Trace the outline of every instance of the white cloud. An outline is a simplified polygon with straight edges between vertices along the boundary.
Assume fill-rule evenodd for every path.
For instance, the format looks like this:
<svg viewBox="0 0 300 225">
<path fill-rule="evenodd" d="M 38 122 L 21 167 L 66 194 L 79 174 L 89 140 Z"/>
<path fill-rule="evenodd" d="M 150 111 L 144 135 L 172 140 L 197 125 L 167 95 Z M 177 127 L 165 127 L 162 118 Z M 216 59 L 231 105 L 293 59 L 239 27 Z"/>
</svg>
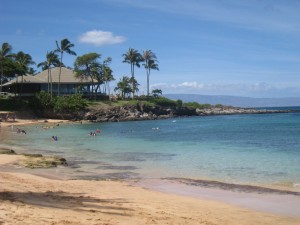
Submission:
<svg viewBox="0 0 300 225">
<path fill-rule="evenodd" d="M 162 89 L 164 93 L 186 93 L 197 94 L 220 95 L 247 96 L 248 97 L 287 97 L 296 96 L 300 94 L 300 88 L 289 86 L 280 86 L 263 82 L 253 83 L 229 83 L 225 84 L 217 83 L 199 83 L 195 81 L 190 82 L 185 82 L 174 84 L 167 84 L 163 83 L 151 85 L 151 87 Z"/>
<path fill-rule="evenodd" d="M 127 40 L 126 39 L 126 38 L 122 36 L 114 36 L 112 32 L 99 30 L 91 30 L 93 31 L 89 31 L 83 34 L 79 37 L 79 42 L 84 43 L 91 44 L 97 46 L 109 45 L 122 43 Z"/>
</svg>

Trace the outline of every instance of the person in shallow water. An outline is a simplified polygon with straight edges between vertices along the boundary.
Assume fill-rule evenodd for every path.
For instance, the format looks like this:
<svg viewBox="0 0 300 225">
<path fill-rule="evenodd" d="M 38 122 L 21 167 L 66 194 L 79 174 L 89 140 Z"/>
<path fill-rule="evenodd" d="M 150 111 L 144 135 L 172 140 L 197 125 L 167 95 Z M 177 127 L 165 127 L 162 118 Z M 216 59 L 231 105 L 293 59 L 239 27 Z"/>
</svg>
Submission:
<svg viewBox="0 0 300 225">
<path fill-rule="evenodd" d="M 18 128 L 17 127 L 17 131 L 18 135 L 19 133 L 23 134 L 26 134 L 26 131 L 22 129 Z"/>
<path fill-rule="evenodd" d="M 52 136 L 52 140 L 54 141 L 58 141 L 58 140 L 57 136 Z"/>
<path fill-rule="evenodd" d="M 90 131 L 89 136 L 96 136 L 96 132 L 91 132 Z"/>
</svg>

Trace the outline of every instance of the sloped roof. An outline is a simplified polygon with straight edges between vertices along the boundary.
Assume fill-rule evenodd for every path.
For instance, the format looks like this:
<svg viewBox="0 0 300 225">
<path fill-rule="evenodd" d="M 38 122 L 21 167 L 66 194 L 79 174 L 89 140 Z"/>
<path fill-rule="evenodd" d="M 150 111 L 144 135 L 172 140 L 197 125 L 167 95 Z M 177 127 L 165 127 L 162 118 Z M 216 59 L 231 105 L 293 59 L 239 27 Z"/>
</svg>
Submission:
<svg viewBox="0 0 300 225">
<path fill-rule="evenodd" d="M 44 81 L 39 79 L 38 77 L 30 75 L 24 75 L 23 78 L 23 83 L 44 83 Z M 1 86 L 8 86 L 15 83 L 21 83 L 22 81 L 22 76 L 17 76 L 19 77 L 15 78 L 4 84 Z"/>
<path fill-rule="evenodd" d="M 92 82 L 90 78 L 81 80 L 81 79 L 75 77 L 75 73 L 74 71 L 64 67 L 62 67 L 61 70 L 61 74 L 60 83 L 88 83 Z M 52 83 L 58 83 L 59 81 L 59 72 L 60 68 L 58 67 L 54 67 L 56 68 L 52 68 L 51 71 Z M 34 76 L 37 77 L 39 79 L 45 81 L 43 82 L 48 82 L 48 70 L 45 70 Z"/>
<path fill-rule="evenodd" d="M 91 78 L 84 79 L 80 79 L 75 77 L 75 73 L 74 71 L 64 67 L 62 67 L 61 70 L 61 74 L 60 83 L 63 84 L 68 84 L 83 83 L 87 84 L 88 83 L 92 83 L 92 82 Z M 33 76 L 31 75 L 24 75 L 23 78 L 23 83 L 37 83 L 41 84 L 44 83 L 48 83 L 48 70 L 45 70 Z M 52 83 L 58 83 L 59 81 L 59 73 L 60 67 L 50 68 L 52 80 Z M 3 86 L 8 86 L 17 82 L 20 83 L 22 79 L 22 76 L 17 77 L 19 78 L 14 78 L 14 79 L 2 85 Z M 98 82 L 95 79 L 94 82 Z"/>
</svg>

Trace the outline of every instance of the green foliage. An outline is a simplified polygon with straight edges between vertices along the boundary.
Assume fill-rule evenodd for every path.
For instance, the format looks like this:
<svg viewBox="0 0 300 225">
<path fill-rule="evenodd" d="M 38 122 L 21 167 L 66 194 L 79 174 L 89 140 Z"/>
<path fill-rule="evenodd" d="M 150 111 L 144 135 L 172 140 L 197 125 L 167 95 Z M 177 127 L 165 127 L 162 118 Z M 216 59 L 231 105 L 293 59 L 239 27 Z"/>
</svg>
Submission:
<svg viewBox="0 0 300 225">
<path fill-rule="evenodd" d="M 183 105 L 183 104 L 182 100 L 178 99 L 177 102 L 177 107 L 182 107 Z"/>
<path fill-rule="evenodd" d="M 7 97 L 2 97 L 1 95 L 0 100 L 0 111 L 14 111 L 24 109 L 22 108 L 26 107 L 26 102 L 24 102 L 19 99 Z"/>
<path fill-rule="evenodd" d="M 120 93 L 122 99 L 123 99 L 127 96 L 129 96 L 129 95 L 132 91 L 132 89 L 130 85 L 130 78 L 126 76 L 123 76 L 117 84 L 117 87 L 115 87 L 115 91 Z"/>
<path fill-rule="evenodd" d="M 155 89 L 153 90 L 152 91 L 152 95 L 156 98 L 158 98 L 161 94 L 162 96 L 162 90 L 160 89 Z"/>
<path fill-rule="evenodd" d="M 158 97 L 160 98 L 156 98 L 149 101 L 153 103 L 154 103 L 159 106 L 166 107 L 176 107 L 177 105 L 177 101 L 171 100 L 167 98 L 162 97 Z"/>
<path fill-rule="evenodd" d="M 86 100 L 82 98 L 82 95 L 78 94 L 73 94 L 75 95 L 67 96 L 58 96 L 55 100 L 54 108 L 54 112 L 63 113 L 70 113 L 77 112 L 84 109 L 87 105 L 88 105 Z"/>
<path fill-rule="evenodd" d="M 152 107 L 156 105 L 152 102 L 144 100 L 138 100 L 134 99 L 136 100 L 121 101 L 119 102 L 123 102 L 123 105 L 128 106 L 134 106 L 141 105 L 148 106 Z"/>
<path fill-rule="evenodd" d="M 88 104 L 86 100 L 81 97 L 83 96 L 79 94 L 75 94 L 70 96 L 59 96 L 55 98 L 51 98 L 51 94 L 49 93 L 43 92 L 39 92 L 35 97 L 31 104 L 34 108 L 34 109 L 42 111 L 47 110 L 51 110 L 57 113 L 68 113 L 77 112 L 84 109 Z"/>
<path fill-rule="evenodd" d="M 188 102 L 183 104 L 184 107 L 195 108 L 203 109 L 205 108 L 209 108 L 212 106 L 209 104 L 201 104 L 197 102 Z"/>
<path fill-rule="evenodd" d="M 36 94 L 34 99 L 33 100 L 32 105 L 34 109 L 41 109 L 43 110 L 48 109 L 52 109 L 54 105 L 54 101 L 51 96 L 51 94 L 43 91 L 41 92 Z"/>
<path fill-rule="evenodd" d="M 221 104 L 216 104 L 215 107 L 222 108 L 224 106 Z"/>
</svg>

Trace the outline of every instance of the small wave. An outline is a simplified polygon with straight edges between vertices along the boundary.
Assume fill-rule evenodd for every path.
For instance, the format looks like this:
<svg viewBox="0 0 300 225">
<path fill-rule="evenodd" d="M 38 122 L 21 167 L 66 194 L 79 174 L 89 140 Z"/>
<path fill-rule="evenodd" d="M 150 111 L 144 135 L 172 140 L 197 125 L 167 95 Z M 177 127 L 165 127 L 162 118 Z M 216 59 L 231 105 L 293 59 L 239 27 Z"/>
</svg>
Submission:
<svg viewBox="0 0 300 225">
<path fill-rule="evenodd" d="M 183 178 L 175 178 L 171 177 L 173 178 L 162 178 L 165 180 L 176 181 L 184 184 L 189 185 L 208 188 L 218 188 L 224 190 L 234 191 L 252 193 L 257 193 L 261 194 L 265 193 L 274 194 L 278 194 L 293 195 L 300 196 L 300 192 L 276 189 L 264 187 L 251 185 L 235 184 L 216 181 L 204 180 L 189 179 Z M 298 184 L 294 184 L 294 186 L 296 185 Z M 299 182 L 298 185 L 300 186 Z"/>
<path fill-rule="evenodd" d="M 300 183 L 295 183 L 294 182 L 293 187 L 300 187 Z"/>
</svg>

